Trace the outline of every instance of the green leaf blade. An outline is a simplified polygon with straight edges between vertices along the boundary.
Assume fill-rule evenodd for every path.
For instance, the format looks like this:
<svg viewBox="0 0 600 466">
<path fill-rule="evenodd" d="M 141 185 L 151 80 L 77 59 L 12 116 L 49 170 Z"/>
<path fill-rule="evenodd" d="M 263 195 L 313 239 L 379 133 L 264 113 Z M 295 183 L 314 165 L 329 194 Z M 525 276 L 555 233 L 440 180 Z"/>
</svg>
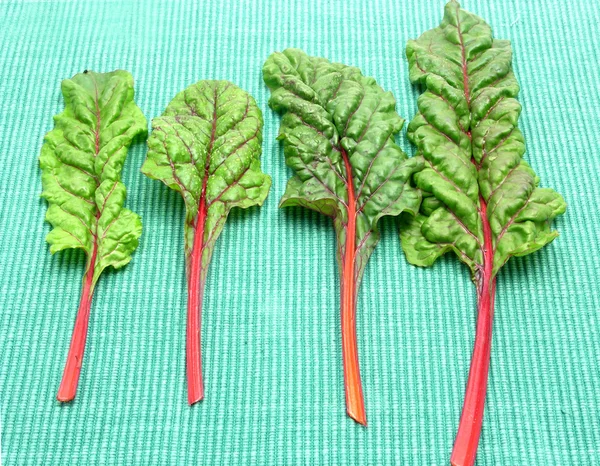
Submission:
<svg viewBox="0 0 600 466">
<path fill-rule="evenodd" d="M 357 242 L 364 266 L 378 239 L 377 222 L 382 215 L 397 215 L 406 210 L 417 211 L 420 198 L 418 193 L 405 182 L 417 168 L 414 163 L 406 163 L 406 156 L 395 143 L 394 138 L 404 123 L 395 110 L 395 100 L 391 93 L 383 91 L 372 78 L 364 77 L 357 68 L 330 62 L 324 58 L 312 57 L 297 49 L 288 49 L 280 53 L 273 53 L 262 68 L 265 82 L 272 92 L 269 104 L 275 110 L 283 114 L 279 137 L 283 140 L 286 162 L 294 171 L 281 202 L 281 206 L 300 205 L 340 219 L 342 225 L 347 220 L 345 204 L 348 200 L 345 169 L 341 149 L 347 152 L 352 171 L 352 178 L 356 182 L 357 224 Z M 357 276 L 361 278 L 364 267 L 357 271 Z M 372 241 L 364 241 L 367 235 L 372 236 Z M 341 245 L 340 254 L 345 247 Z"/>
<path fill-rule="evenodd" d="M 151 178 L 162 181 L 171 188 L 181 193 L 185 201 L 187 214 L 186 231 L 186 250 L 188 258 L 192 251 L 194 235 L 194 224 L 202 197 L 207 207 L 206 218 L 210 228 L 204 231 L 205 254 L 209 257 L 229 211 L 234 207 L 246 208 L 264 203 L 270 187 L 270 177 L 261 172 L 259 157 L 261 153 L 262 135 L 262 115 L 253 98 L 235 85 L 226 81 L 200 81 L 181 92 L 171 101 L 162 116 L 152 120 L 153 132 L 148 140 L 149 152 L 141 171 Z"/>
<path fill-rule="evenodd" d="M 564 212 L 566 205 L 561 196 L 551 190 L 538 188 L 538 178 L 523 158 L 525 151 L 524 138 L 517 125 L 521 107 L 516 98 L 520 88 L 512 71 L 512 54 L 509 40 L 493 40 L 491 28 L 479 17 L 461 9 L 453 0 L 446 5 L 444 18 L 439 26 L 408 42 L 406 51 L 409 63 L 411 81 L 422 85 L 425 90 L 418 100 L 418 112 L 409 125 L 408 134 L 424 161 L 423 169 L 413 178 L 426 197 L 433 196 L 439 203 L 437 211 L 421 207 L 422 214 L 431 219 L 414 220 L 420 225 L 420 240 L 416 241 L 417 229 L 411 229 L 411 239 L 405 248 L 429 249 L 425 242 L 439 245 L 443 251 L 455 250 L 459 258 L 468 264 L 474 276 L 483 268 L 484 229 L 483 222 L 488 222 L 491 228 L 494 257 L 493 275 L 512 256 L 532 252 L 552 240 L 557 235 L 550 232 L 548 224 L 556 216 Z M 547 209 L 538 208 L 536 199 L 544 197 L 555 206 Z M 473 241 L 464 241 L 465 233 L 480 243 L 474 252 Z M 416 254 L 409 254 L 409 261 L 419 262 Z M 482 207 L 487 207 L 485 218 L 481 215 Z"/>
<path fill-rule="evenodd" d="M 129 146 L 134 138 L 146 133 L 146 120 L 134 101 L 133 77 L 127 72 L 118 70 L 110 73 L 85 72 L 63 81 L 61 87 L 65 102 L 65 110 L 54 118 L 56 127 L 45 136 L 40 156 L 40 167 L 42 171 L 43 196 L 49 203 L 46 219 L 54 227 L 47 237 L 51 253 L 68 248 L 82 248 L 93 262 L 88 262 L 88 269 L 92 274 L 92 289 L 105 267 L 120 267 L 129 261 L 141 234 L 141 222 L 138 216 L 123 208 L 126 193 L 120 177 Z M 120 217 L 111 227 L 113 253 L 106 255 L 101 254 L 106 242 L 104 229 L 107 216 L 116 219 Z M 107 190 L 108 186 L 119 189 Z M 118 231 L 121 236 L 114 236 Z"/>
</svg>

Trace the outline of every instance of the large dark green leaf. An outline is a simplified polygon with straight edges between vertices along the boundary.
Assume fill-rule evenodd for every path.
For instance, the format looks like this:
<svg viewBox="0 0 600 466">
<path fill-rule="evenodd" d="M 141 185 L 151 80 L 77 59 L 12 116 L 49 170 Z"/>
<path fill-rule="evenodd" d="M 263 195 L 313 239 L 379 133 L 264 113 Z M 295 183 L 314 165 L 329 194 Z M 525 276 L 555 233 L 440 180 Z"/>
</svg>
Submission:
<svg viewBox="0 0 600 466">
<path fill-rule="evenodd" d="M 519 87 L 511 67 L 512 54 L 509 41 L 493 39 L 490 27 L 480 18 L 461 9 L 455 1 L 446 6 L 444 18 L 440 26 L 424 33 L 419 39 L 409 41 L 407 47 L 411 82 L 422 84 L 425 90 L 418 100 L 418 112 L 409 125 L 408 134 L 424 164 L 423 170 L 414 177 L 417 185 L 425 194 L 420 212 L 408 227 L 402 230 L 402 241 L 408 260 L 415 265 L 430 266 L 437 257 L 452 249 L 475 273 L 483 266 L 484 222 L 489 222 L 493 253 L 493 274 L 511 257 L 528 254 L 544 246 L 558 235 L 550 228 L 550 220 L 565 211 L 566 205 L 562 197 L 551 189 L 538 187 L 539 180 L 523 157 L 525 146 L 523 136 L 517 125 L 522 106 L 516 99 Z"/>
<path fill-rule="evenodd" d="M 379 239 L 378 220 L 385 215 L 396 216 L 406 210 L 416 214 L 420 201 L 420 194 L 408 182 L 412 174 L 419 166 L 420 160 L 408 159 L 394 141 L 404 122 L 395 111 L 395 100 L 392 94 L 384 91 L 372 78 L 364 77 L 357 68 L 310 56 L 297 49 L 288 49 L 281 53 L 274 53 L 267 60 L 263 68 L 264 81 L 272 91 L 270 106 L 282 114 L 279 138 L 283 141 L 286 162 L 294 171 L 281 202 L 281 206 L 302 206 L 332 217 L 337 237 L 337 255 L 341 273 L 342 311 L 342 339 L 348 414 L 363 425 L 366 420 L 359 373 L 355 330 L 356 294 L 368 260 Z"/>
<path fill-rule="evenodd" d="M 395 99 L 391 93 L 383 91 L 373 78 L 364 77 L 359 69 L 308 55 L 298 49 L 288 49 L 281 53 L 273 53 L 263 67 L 264 80 L 273 92 L 269 102 L 273 109 L 284 114 L 281 123 L 279 139 L 283 140 L 286 162 L 294 171 L 281 202 L 281 206 L 300 205 L 333 217 L 338 239 L 338 256 L 342 261 L 345 250 L 349 207 L 356 212 L 356 281 L 360 280 L 368 259 L 379 239 L 378 220 L 385 215 L 398 215 L 405 210 L 416 212 L 420 200 L 418 192 L 405 183 L 418 166 L 415 161 L 409 160 L 393 140 L 403 125 L 403 119 L 395 112 Z M 350 184 L 353 188 L 354 206 L 348 206 Z"/>
<path fill-rule="evenodd" d="M 422 85 L 424 91 L 418 100 L 418 112 L 408 127 L 408 135 L 417 147 L 417 157 L 423 161 L 423 169 L 414 176 L 416 186 L 424 193 L 420 211 L 401 231 L 402 245 L 409 263 L 428 267 L 441 255 L 451 250 L 470 267 L 477 290 L 478 312 L 476 336 L 461 418 L 451 459 L 453 466 L 470 466 L 474 463 L 481 430 L 491 351 L 492 324 L 497 273 L 510 257 L 528 254 L 546 245 L 558 235 L 550 226 L 552 219 L 565 211 L 566 205 L 562 197 L 551 189 L 538 187 L 539 180 L 523 157 L 525 150 L 524 138 L 517 125 L 521 107 L 516 98 L 519 88 L 511 67 L 512 55 L 509 41 L 493 39 L 490 27 L 480 18 L 461 9 L 455 0 L 447 4 L 441 25 L 408 42 L 407 49 L 411 81 Z"/>
</svg>

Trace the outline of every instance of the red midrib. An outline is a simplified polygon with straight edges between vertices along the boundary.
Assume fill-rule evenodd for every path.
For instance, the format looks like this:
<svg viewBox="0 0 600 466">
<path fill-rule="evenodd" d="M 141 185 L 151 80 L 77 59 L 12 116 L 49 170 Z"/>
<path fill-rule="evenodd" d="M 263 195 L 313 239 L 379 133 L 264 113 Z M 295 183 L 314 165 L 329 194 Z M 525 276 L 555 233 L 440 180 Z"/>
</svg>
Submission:
<svg viewBox="0 0 600 466">
<path fill-rule="evenodd" d="M 190 258 L 190 263 L 188 283 L 188 302 L 187 325 L 186 358 L 188 385 L 188 403 L 191 405 L 203 399 L 204 395 L 204 390 L 202 374 L 201 347 L 201 309 L 203 297 L 204 279 L 202 275 L 202 258 L 204 250 L 204 232 L 206 219 L 205 182 L 203 182 L 203 190 L 199 205 L 198 214 L 196 220 L 193 246 Z"/>
<path fill-rule="evenodd" d="M 95 227 L 92 233 L 92 251 L 87 266 L 78 310 L 63 374 L 57 395 L 57 400 L 63 402 L 72 401 L 76 395 L 83 359 L 88 330 L 90 312 L 93 293 L 93 284 L 98 248 L 98 238 L 97 229 L 101 212 L 96 205 Z M 95 91 L 96 127 L 94 131 L 94 144 L 95 148 L 94 159 L 98 156 L 100 148 L 100 124 L 101 124 L 97 83 L 94 80 Z M 99 180 L 95 177 L 96 188 L 99 188 Z"/>
<path fill-rule="evenodd" d="M 487 216 L 487 206 L 484 200 L 480 195 L 480 213 L 482 218 L 484 237 L 483 258 L 483 268 L 478 281 L 478 312 L 475 342 L 473 350 L 461 416 L 451 457 L 451 466 L 472 466 L 475 461 L 483 420 L 491 351 L 493 314 L 496 279 L 492 277 L 493 267 L 492 233 Z"/>
<path fill-rule="evenodd" d="M 345 150 L 341 149 L 341 154 L 344 162 L 346 174 L 346 184 L 348 199 L 346 206 L 347 210 L 346 239 L 342 261 L 341 308 L 342 343 L 345 391 L 347 411 L 348 415 L 362 425 L 366 425 L 366 417 L 359 366 L 356 333 L 356 289 L 355 272 L 356 238 L 356 203 L 352 170 L 348 156 Z"/>
<path fill-rule="evenodd" d="M 76 394 L 82 365 L 86 341 L 93 289 L 92 285 L 97 249 L 95 242 L 87 271 L 84 280 L 79 308 L 77 314 L 63 375 L 57 394 L 57 400 L 63 402 L 68 402 L 73 400 Z"/>
<path fill-rule="evenodd" d="M 218 92 L 215 85 L 213 102 L 214 108 L 210 141 L 207 149 L 202 184 L 202 189 L 198 205 L 198 211 L 194 225 L 194 240 L 189 260 L 188 293 L 187 329 L 186 344 L 186 362 L 188 385 L 188 403 L 191 405 L 204 399 L 204 387 L 202 373 L 201 348 L 201 315 L 205 278 L 203 271 L 202 259 L 205 246 L 204 240 L 207 211 L 206 198 L 206 191 L 209 174 L 211 154 L 216 134 Z"/>
<path fill-rule="evenodd" d="M 491 352 L 492 328 L 495 287 L 495 278 L 493 272 L 494 253 L 492 232 L 487 214 L 487 205 L 484 198 L 480 194 L 479 199 L 479 214 L 482 222 L 484 241 L 482 250 L 483 264 L 477 276 L 478 286 L 478 314 L 475 340 L 461 417 L 451 457 L 451 466 L 470 466 L 474 464 L 482 426 Z M 457 4 L 456 13 L 458 34 L 461 50 L 464 93 L 470 112 L 471 107 L 466 52 L 459 19 L 460 9 Z M 480 167 L 471 154 L 471 161 L 479 171 Z M 466 134 L 472 142 L 470 129 Z"/>
</svg>

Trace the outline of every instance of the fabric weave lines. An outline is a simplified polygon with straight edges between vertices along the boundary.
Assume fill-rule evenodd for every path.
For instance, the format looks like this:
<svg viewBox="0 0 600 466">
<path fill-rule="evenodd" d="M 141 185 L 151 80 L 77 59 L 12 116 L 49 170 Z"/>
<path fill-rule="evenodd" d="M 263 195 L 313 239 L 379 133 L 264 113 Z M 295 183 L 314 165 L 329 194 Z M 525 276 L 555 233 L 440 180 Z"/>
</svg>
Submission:
<svg viewBox="0 0 600 466">
<path fill-rule="evenodd" d="M 467 267 L 449 255 L 427 270 L 410 267 L 402 255 L 394 218 L 381 221 L 382 239 L 367 267 L 358 298 L 358 339 L 369 427 L 364 429 L 345 416 L 339 322 L 339 291 L 334 232 L 329 219 L 304 209 L 277 209 L 289 173 L 277 137 L 279 117 L 267 107 L 269 93 L 261 78 L 261 66 L 272 51 L 297 46 L 310 54 L 357 66 L 396 96 L 398 113 L 408 120 L 415 114 L 418 91 L 409 84 L 405 42 L 440 23 L 444 1 L 243 0 L 31 1 L 0 3 L 0 384 L 2 465 L 200 464 L 205 465 L 447 465 L 461 407 L 474 335 L 475 293 Z M 560 235 L 551 245 L 525 258 L 511 259 L 499 274 L 490 381 L 477 465 L 600 465 L 600 244 L 596 235 L 600 225 L 600 156 L 598 115 L 600 111 L 600 6 L 593 1 L 464 0 L 463 7 L 487 19 L 497 38 L 511 39 L 523 113 L 519 122 L 527 144 L 526 158 L 546 185 L 562 194 L 570 207 L 555 223 Z M 64 109 L 59 81 L 85 69 L 108 71 L 119 68 L 129 70 L 135 78 L 136 101 L 149 120 L 161 113 L 175 94 L 199 79 L 229 79 L 253 95 L 264 114 L 263 171 L 273 177 L 273 186 L 264 207 L 233 211 L 217 244 L 206 285 L 203 316 L 203 354 L 206 400 L 190 408 L 186 403 L 185 340 L 186 290 L 183 247 L 184 205 L 178 194 L 139 173 L 147 149 L 141 141 L 133 145 L 122 176 L 128 191 L 127 207 L 142 216 L 145 231 L 131 263 L 119 272 L 107 271 L 99 281 L 94 298 L 83 370 L 75 403 L 61 406 L 55 399 L 77 309 L 84 266 L 83 253 L 73 250 L 51 257 L 44 239 L 48 231 L 37 159 L 44 134 L 54 126 L 51 117 Z M 404 127 L 397 142 L 412 155 Z"/>
</svg>

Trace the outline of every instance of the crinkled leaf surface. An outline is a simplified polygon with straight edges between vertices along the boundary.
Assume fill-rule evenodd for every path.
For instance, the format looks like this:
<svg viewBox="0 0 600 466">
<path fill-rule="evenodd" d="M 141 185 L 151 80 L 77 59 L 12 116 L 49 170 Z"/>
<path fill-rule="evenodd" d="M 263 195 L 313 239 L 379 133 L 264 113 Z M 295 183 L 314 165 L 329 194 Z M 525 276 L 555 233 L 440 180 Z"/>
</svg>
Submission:
<svg viewBox="0 0 600 466">
<path fill-rule="evenodd" d="M 493 39 L 490 27 L 479 17 L 461 9 L 456 1 L 447 4 L 441 25 L 408 42 L 407 49 L 411 82 L 423 84 L 425 90 L 418 100 L 418 112 L 408 127 L 408 136 L 417 148 L 417 154 L 424 162 L 423 168 L 414 178 L 424 197 L 420 212 L 401 233 L 403 247 L 409 262 L 426 267 L 450 249 L 469 265 L 475 277 L 483 263 L 484 239 L 484 222 L 490 222 L 494 274 L 512 256 L 520 256 L 533 252 L 553 240 L 559 233 L 551 230 L 550 221 L 565 211 L 566 205 L 562 197 L 551 189 L 538 187 L 539 180 L 529 165 L 522 158 L 525 151 L 524 138 L 517 125 L 521 107 L 516 98 L 519 88 L 511 67 L 512 53 L 509 41 Z"/>
<path fill-rule="evenodd" d="M 181 193 L 186 205 L 185 246 L 188 261 L 192 252 L 196 231 L 202 231 L 202 263 L 205 270 L 210 260 L 216 239 L 222 230 L 231 207 L 246 208 L 255 205 L 262 205 L 269 191 L 271 180 L 269 176 L 261 172 L 259 157 L 261 153 L 262 135 L 262 114 L 252 96 L 230 82 L 208 80 L 197 82 L 178 94 L 167 107 L 162 116 L 152 119 L 153 130 L 148 140 L 148 155 L 141 171 L 149 177 L 163 182 L 172 189 Z M 205 213 L 200 220 L 204 222 L 203 226 L 198 225 L 200 207 Z"/>
<path fill-rule="evenodd" d="M 82 248 L 88 256 L 88 267 L 93 269 L 93 285 L 107 266 L 122 267 L 130 261 L 132 252 L 136 249 L 142 230 L 140 217 L 123 206 L 127 192 L 120 177 L 128 149 L 134 137 L 147 131 L 146 120 L 134 101 L 133 78 L 129 72 L 119 70 L 107 73 L 85 72 L 63 81 L 62 90 L 65 102 L 65 110 L 55 117 L 55 128 L 46 134 L 40 157 L 40 165 L 42 170 L 43 196 L 48 201 L 49 207 L 45 218 L 54 227 L 47 237 L 52 253 L 69 248 Z"/>
<path fill-rule="evenodd" d="M 281 206 L 303 206 L 333 217 L 338 241 L 338 260 L 342 263 L 347 242 L 348 212 L 356 212 L 356 254 L 355 281 L 359 282 L 368 259 L 379 239 L 378 220 L 385 215 L 397 215 L 406 210 L 417 212 L 421 195 L 406 182 L 419 165 L 418 161 L 408 159 L 394 141 L 404 122 L 395 111 L 395 100 L 392 94 L 384 91 L 372 78 L 363 76 L 359 69 L 308 55 L 298 49 L 288 49 L 280 53 L 274 53 L 267 60 L 263 68 L 264 81 L 272 92 L 269 103 L 273 109 L 284 114 L 281 121 L 279 139 L 283 140 L 286 162 L 294 171 L 281 202 Z M 348 206 L 349 200 L 354 199 L 354 206 Z"/>
</svg>

